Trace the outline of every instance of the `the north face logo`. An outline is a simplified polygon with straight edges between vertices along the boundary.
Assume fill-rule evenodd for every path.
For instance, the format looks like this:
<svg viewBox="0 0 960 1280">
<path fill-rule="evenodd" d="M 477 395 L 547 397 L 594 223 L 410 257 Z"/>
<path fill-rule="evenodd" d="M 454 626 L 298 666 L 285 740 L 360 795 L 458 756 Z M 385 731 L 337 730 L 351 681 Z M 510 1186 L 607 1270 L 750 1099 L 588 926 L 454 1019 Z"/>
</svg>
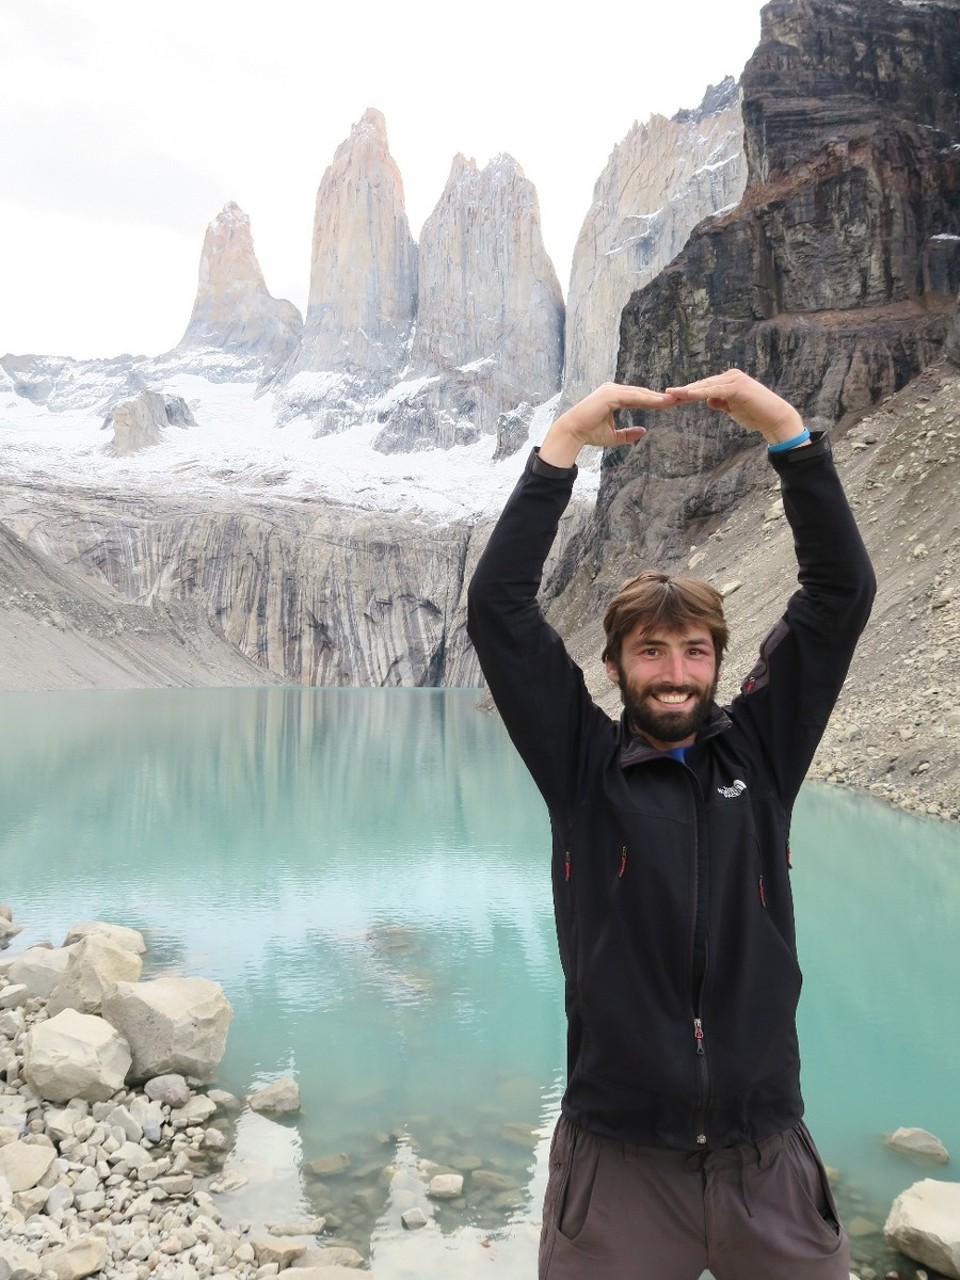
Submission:
<svg viewBox="0 0 960 1280">
<path fill-rule="evenodd" d="M 731 799 L 736 798 L 742 794 L 748 789 L 746 785 L 741 779 L 737 779 L 728 787 L 718 787 L 717 790 L 719 794 L 725 798 Z"/>
</svg>

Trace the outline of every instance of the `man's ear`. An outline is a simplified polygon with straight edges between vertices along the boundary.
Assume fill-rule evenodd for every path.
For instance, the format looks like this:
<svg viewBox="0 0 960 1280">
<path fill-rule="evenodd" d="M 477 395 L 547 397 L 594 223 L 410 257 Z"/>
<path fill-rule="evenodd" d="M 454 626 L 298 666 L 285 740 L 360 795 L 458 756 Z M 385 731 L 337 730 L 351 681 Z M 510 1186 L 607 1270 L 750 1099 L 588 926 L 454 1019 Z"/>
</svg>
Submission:
<svg viewBox="0 0 960 1280">
<path fill-rule="evenodd" d="M 605 667 L 607 675 L 611 682 L 618 685 L 620 684 L 620 673 L 618 665 L 612 658 L 608 657 L 605 661 Z"/>
</svg>

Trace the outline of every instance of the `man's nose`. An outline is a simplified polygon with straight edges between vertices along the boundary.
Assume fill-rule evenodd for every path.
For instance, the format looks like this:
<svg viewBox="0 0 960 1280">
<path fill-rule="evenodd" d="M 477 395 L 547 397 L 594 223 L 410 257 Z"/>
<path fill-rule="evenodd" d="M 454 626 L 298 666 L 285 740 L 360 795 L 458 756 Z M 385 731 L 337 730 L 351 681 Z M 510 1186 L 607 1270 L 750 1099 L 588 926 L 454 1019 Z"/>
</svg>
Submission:
<svg viewBox="0 0 960 1280">
<path fill-rule="evenodd" d="M 686 685 L 686 676 L 684 658 L 681 653 L 671 653 L 666 656 L 665 662 L 666 668 L 666 677 L 673 685 Z"/>
</svg>

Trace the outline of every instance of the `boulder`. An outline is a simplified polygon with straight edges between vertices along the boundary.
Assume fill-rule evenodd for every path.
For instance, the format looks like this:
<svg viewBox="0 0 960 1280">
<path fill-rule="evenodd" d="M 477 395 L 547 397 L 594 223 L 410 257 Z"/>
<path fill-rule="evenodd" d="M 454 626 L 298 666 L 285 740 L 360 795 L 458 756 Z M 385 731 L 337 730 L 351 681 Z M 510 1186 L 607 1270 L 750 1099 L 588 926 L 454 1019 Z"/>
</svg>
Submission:
<svg viewBox="0 0 960 1280">
<path fill-rule="evenodd" d="M 278 1265 L 280 1270 L 287 1268 L 306 1251 L 307 1246 L 304 1242 L 276 1237 L 261 1237 L 250 1240 L 257 1262 L 260 1267 L 274 1263 Z"/>
<path fill-rule="evenodd" d="M 960 1184 L 924 1178 L 900 1194 L 894 1202 L 884 1228 L 885 1242 L 913 1260 L 930 1267 L 951 1280 L 960 1280 Z"/>
<path fill-rule="evenodd" d="M 139 953 L 114 940 L 109 934 L 95 931 L 82 936 L 73 947 L 64 974 L 51 993 L 46 1009 L 51 1016 L 67 1008 L 90 1014 L 99 1012 L 103 992 L 108 985 L 121 981 L 137 982 L 143 968 Z"/>
<path fill-rule="evenodd" d="M 132 1054 L 131 1079 L 139 1081 L 170 1073 L 179 1073 L 206 1080 L 211 1078 L 224 1053 L 232 1010 L 219 984 L 200 977 L 160 977 L 144 983 L 119 982 L 110 986 L 103 995 L 101 1005 L 103 1017 L 126 1038 Z"/>
<path fill-rule="evenodd" d="M 49 1101 L 64 1102 L 77 1098 L 92 1101 L 105 1101 L 122 1088 L 131 1064 L 131 1052 L 122 1035 L 101 1018 L 66 1009 L 54 1017 L 31 1028 L 24 1041 L 23 1076 L 39 1096 Z"/>
<path fill-rule="evenodd" d="M 0 990 L 0 1010 L 8 1010 L 20 1007 L 30 998 L 30 991 L 25 983 L 12 983 Z"/>
<path fill-rule="evenodd" d="M 464 1175 L 451 1173 L 442 1173 L 433 1176 L 429 1184 L 427 1193 L 430 1198 L 437 1199 L 455 1199 L 463 1195 Z"/>
<path fill-rule="evenodd" d="M 38 1256 L 10 1240 L 0 1242 L 0 1280 L 33 1280 L 41 1274 L 41 1264 Z"/>
<path fill-rule="evenodd" d="M 885 1140 L 888 1146 L 915 1159 L 934 1163 L 949 1164 L 949 1154 L 943 1143 L 935 1136 L 922 1128 L 900 1127 L 893 1133 L 886 1136 Z"/>
<path fill-rule="evenodd" d="M 146 945 L 142 934 L 138 931 L 128 927 L 100 921 L 92 921 L 75 924 L 68 932 L 64 940 L 64 946 L 70 945 L 91 934 L 95 934 L 108 938 L 118 946 L 122 946 L 141 955 L 146 951 Z"/>
<path fill-rule="evenodd" d="M 4 975 L 9 983 L 26 985 L 31 998 L 48 998 L 64 974 L 72 952 L 69 947 L 57 948 L 35 946 L 8 960 L 0 962 L 0 974 Z"/>
<path fill-rule="evenodd" d="M 149 1099 L 174 1108 L 183 1107 L 190 1099 L 190 1090 L 184 1077 L 177 1073 L 167 1073 L 147 1080 L 144 1086 L 144 1092 Z"/>
<path fill-rule="evenodd" d="M 25 1191 L 37 1186 L 58 1154 L 52 1144 L 42 1143 L 29 1143 L 19 1140 L 0 1147 L 0 1175 L 5 1179 L 14 1193 Z"/>
<path fill-rule="evenodd" d="M 80 1280 L 101 1270 L 108 1261 L 109 1251 L 106 1239 L 98 1236 L 89 1236 L 81 1241 L 73 1241 L 44 1255 L 43 1259 L 44 1271 L 53 1273 L 57 1280 Z"/>
<path fill-rule="evenodd" d="M 285 1078 L 275 1081 L 263 1088 L 247 1096 L 247 1103 L 253 1111 L 261 1113 L 281 1114 L 299 1111 L 301 1104 L 300 1090 L 298 1084 L 292 1078 Z"/>
</svg>

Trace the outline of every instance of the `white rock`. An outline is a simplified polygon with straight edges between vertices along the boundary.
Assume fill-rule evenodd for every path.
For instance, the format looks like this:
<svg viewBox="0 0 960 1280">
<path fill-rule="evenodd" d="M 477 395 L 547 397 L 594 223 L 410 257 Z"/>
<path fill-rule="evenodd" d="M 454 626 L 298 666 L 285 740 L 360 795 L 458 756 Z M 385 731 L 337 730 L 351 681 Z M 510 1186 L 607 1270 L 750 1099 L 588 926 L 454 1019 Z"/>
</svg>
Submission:
<svg viewBox="0 0 960 1280">
<path fill-rule="evenodd" d="M 101 1018 L 66 1009 L 53 1018 L 32 1027 L 24 1039 L 23 1076 L 39 1096 L 49 1101 L 63 1102 L 78 1098 L 93 1101 L 104 1101 L 121 1088 L 131 1064 L 131 1053 L 123 1037 L 110 1025 Z"/>
<path fill-rule="evenodd" d="M 884 1228 L 885 1241 L 912 1259 L 931 1267 L 952 1280 L 960 1280 L 960 1184 L 924 1179 L 900 1194 L 894 1202 Z"/>
<path fill-rule="evenodd" d="M 34 1280 L 41 1274 L 41 1263 L 37 1256 L 13 1241 L 0 1242 L 0 1280 Z"/>
<path fill-rule="evenodd" d="M 918 1159 L 945 1164 L 949 1163 L 949 1154 L 945 1146 L 936 1136 L 921 1128 L 909 1127 L 900 1127 L 893 1133 L 887 1136 L 885 1140 L 890 1147 Z"/>
<path fill-rule="evenodd" d="M 73 947 L 66 970 L 50 995 L 46 1009 L 51 1017 L 66 1008 L 72 1008 L 82 1013 L 99 1013 L 103 991 L 109 984 L 121 981 L 135 982 L 141 977 L 142 963 L 136 951 L 117 943 L 107 934 L 92 932 L 81 938 Z"/>
<path fill-rule="evenodd" d="M 253 1111 L 263 1113 L 281 1114 L 299 1111 L 301 1104 L 300 1090 L 296 1081 L 289 1077 L 274 1081 L 262 1089 L 247 1096 L 247 1102 Z"/>
<path fill-rule="evenodd" d="M 56 1156 L 56 1149 L 51 1145 L 18 1141 L 0 1148 L 0 1174 L 7 1182 L 14 1193 L 24 1191 L 35 1187 L 47 1172 Z"/>
<path fill-rule="evenodd" d="M 258 1265 L 262 1267 L 274 1263 L 282 1270 L 288 1267 L 305 1252 L 307 1246 L 303 1242 L 281 1238 L 267 1237 L 258 1237 L 250 1241 L 254 1251 Z"/>
<path fill-rule="evenodd" d="M 84 1240 L 71 1242 L 44 1255 L 43 1260 L 44 1270 L 53 1273 L 58 1280 L 80 1280 L 99 1271 L 106 1265 L 109 1255 L 108 1243 L 103 1237 L 90 1235 Z"/>
<path fill-rule="evenodd" d="M 114 984 L 104 993 L 101 1006 L 104 1018 L 122 1034 L 130 1045 L 132 1056 L 131 1079 L 146 1080 L 164 1074 L 177 1072 L 203 1080 L 211 1077 L 224 1052 L 232 1010 L 219 984 L 200 977 L 160 977 L 148 982 L 138 983 L 122 982 Z"/>
<path fill-rule="evenodd" d="M 401 1222 L 404 1229 L 411 1230 L 426 1226 L 428 1220 L 423 1211 L 420 1207 L 414 1207 L 407 1210 L 401 1214 Z"/>
<path fill-rule="evenodd" d="M 46 999 L 63 976 L 70 958 L 70 948 L 54 948 L 35 946 L 8 960 L 0 961 L 0 973 L 4 973 L 9 983 L 26 985 L 31 997 Z"/>
<path fill-rule="evenodd" d="M 146 945 L 142 934 L 137 930 L 124 926 L 98 921 L 79 923 L 70 929 L 64 940 L 64 946 L 70 945 L 91 934 L 95 934 L 108 938 L 116 945 L 123 946 L 139 955 L 146 951 Z"/>
<path fill-rule="evenodd" d="M 192 1125 L 202 1125 L 216 1112 L 216 1104 L 204 1095 L 197 1095 L 189 1100 L 183 1107 L 172 1112 L 170 1119 L 176 1128 L 185 1128 Z"/>
<path fill-rule="evenodd" d="M 29 989 L 25 983 L 12 983 L 0 990 L 0 1010 L 12 1010 L 25 1004 L 30 995 Z"/>
<path fill-rule="evenodd" d="M 427 1194 L 434 1199 L 454 1199 L 459 1197 L 463 1191 L 464 1177 L 459 1174 L 437 1174 L 430 1181 Z"/>
</svg>

